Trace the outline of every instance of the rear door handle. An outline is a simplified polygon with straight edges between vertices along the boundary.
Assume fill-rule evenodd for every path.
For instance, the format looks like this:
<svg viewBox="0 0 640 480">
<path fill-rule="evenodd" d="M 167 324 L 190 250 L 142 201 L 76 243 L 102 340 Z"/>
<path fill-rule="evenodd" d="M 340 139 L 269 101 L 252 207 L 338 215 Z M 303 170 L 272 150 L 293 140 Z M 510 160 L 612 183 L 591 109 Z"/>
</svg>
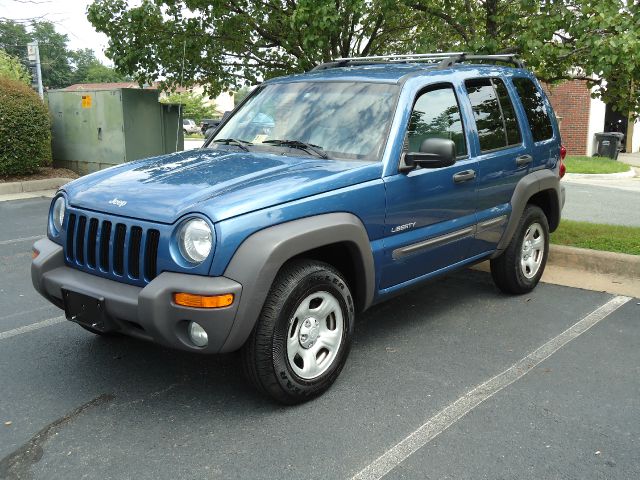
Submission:
<svg viewBox="0 0 640 480">
<path fill-rule="evenodd" d="M 516 162 L 517 166 L 525 166 L 529 164 L 533 161 L 533 157 L 530 154 L 527 154 L 516 157 Z"/>
<path fill-rule="evenodd" d="M 476 175 L 475 171 L 473 170 L 465 170 L 460 172 L 453 175 L 453 179 L 455 183 L 460 183 L 468 181 L 475 179 Z"/>
</svg>

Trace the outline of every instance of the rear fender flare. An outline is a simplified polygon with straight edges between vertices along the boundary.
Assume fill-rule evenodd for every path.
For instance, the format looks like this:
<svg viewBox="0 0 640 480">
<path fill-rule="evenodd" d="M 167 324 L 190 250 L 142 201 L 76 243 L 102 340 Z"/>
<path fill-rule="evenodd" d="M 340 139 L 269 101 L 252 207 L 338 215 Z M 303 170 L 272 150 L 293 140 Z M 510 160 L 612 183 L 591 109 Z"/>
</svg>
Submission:
<svg viewBox="0 0 640 480">
<path fill-rule="evenodd" d="M 533 172 L 524 176 L 517 184 L 511 199 L 511 203 L 512 209 L 508 223 L 504 233 L 497 247 L 497 251 L 491 256 L 494 258 L 500 255 L 508 246 L 514 234 L 520 219 L 530 199 L 539 192 L 546 190 L 551 190 L 559 201 L 555 202 L 554 208 L 561 208 L 561 196 L 559 178 L 556 172 L 546 169 Z M 560 213 L 558 210 L 556 218 L 560 218 Z"/>
</svg>

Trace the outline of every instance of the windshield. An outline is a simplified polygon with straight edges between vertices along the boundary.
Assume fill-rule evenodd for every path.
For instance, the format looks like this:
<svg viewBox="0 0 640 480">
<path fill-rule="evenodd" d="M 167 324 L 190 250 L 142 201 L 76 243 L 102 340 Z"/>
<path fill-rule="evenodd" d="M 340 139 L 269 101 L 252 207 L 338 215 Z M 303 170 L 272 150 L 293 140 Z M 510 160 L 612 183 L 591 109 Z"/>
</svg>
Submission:
<svg viewBox="0 0 640 480">
<path fill-rule="evenodd" d="M 355 82 L 296 82 L 267 85 L 262 88 L 243 105 L 214 137 L 209 145 L 242 144 L 251 148 L 258 147 L 287 149 L 307 147 L 307 153 L 313 153 L 309 149 L 319 150 L 329 158 L 380 161 L 389 123 L 392 117 L 397 91 L 397 85 Z"/>
</svg>

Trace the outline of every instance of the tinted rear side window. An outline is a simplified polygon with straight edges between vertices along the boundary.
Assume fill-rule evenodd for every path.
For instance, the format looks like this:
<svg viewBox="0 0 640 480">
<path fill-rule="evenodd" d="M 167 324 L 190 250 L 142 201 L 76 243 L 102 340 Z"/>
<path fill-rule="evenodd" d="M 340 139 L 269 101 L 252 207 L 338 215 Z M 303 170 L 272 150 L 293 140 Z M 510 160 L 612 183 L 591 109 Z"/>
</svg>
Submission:
<svg viewBox="0 0 640 480">
<path fill-rule="evenodd" d="M 553 129 L 546 109 L 544 104 L 542 95 L 530 79 L 521 77 L 519 78 L 513 78 L 513 83 L 522 101 L 531 130 L 534 141 L 536 142 L 548 139 L 553 136 Z"/>
<path fill-rule="evenodd" d="M 506 146 L 506 135 L 500 107 L 495 91 L 490 79 L 489 78 L 469 80 L 465 84 L 472 107 L 479 137 L 481 151 L 495 150 Z"/>
<path fill-rule="evenodd" d="M 499 79 L 492 79 L 502 110 L 507 137 L 507 145 L 516 145 L 522 143 L 521 133 L 514 107 L 507 89 L 503 81 Z"/>
</svg>

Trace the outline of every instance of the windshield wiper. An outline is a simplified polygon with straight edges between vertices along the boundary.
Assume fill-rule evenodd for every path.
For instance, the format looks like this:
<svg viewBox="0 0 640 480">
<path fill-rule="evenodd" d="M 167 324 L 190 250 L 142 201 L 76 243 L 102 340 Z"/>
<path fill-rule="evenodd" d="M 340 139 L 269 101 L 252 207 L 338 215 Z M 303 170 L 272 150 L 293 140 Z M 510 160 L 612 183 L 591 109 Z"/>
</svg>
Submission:
<svg viewBox="0 0 640 480">
<path fill-rule="evenodd" d="M 252 143 L 247 141 L 230 138 L 225 138 L 227 139 L 216 139 L 211 143 L 218 143 L 226 145 L 233 145 L 238 147 L 245 151 L 249 151 L 249 149 L 245 146 L 248 145 L 253 145 Z"/>
<path fill-rule="evenodd" d="M 313 153 L 320 157 L 320 158 L 327 159 L 328 155 L 322 151 L 322 147 L 320 146 L 295 140 L 269 139 L 271 140 L 265 140 L 261 143 L 268 144 L 272 144 L 278 146 L 283 146 L 300 149 L 309 152 Z"/>
</svg>

